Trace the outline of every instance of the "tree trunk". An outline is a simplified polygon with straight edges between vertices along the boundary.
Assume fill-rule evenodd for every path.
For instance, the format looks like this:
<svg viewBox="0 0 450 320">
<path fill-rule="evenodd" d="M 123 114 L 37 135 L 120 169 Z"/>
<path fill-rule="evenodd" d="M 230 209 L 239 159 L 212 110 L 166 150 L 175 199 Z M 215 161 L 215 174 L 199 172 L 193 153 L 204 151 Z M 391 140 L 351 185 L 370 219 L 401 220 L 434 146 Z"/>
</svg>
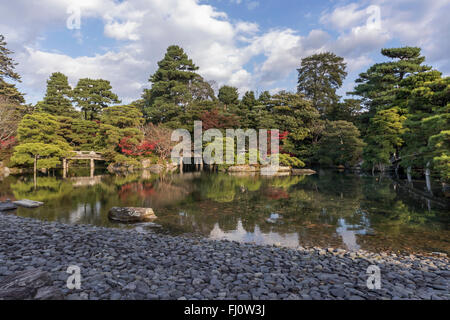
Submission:
<svg viewBox="0 0 450 320">
<path fill-rule="evenodd" d="M 428 161 L 425 173 L 426 183 L 427 189 L 430 194 L 432 194 L 431 177 L 431 172 L 429 167 L 430 165 L 430 164 Z"/>
<path fill-rule="evenodd" d="M 411 173 L 412 169 L 413 168 L 409 167 L 407 169 L 407 178 L 409 183 L 412 183 L 412 178 Z"/>
</svg>

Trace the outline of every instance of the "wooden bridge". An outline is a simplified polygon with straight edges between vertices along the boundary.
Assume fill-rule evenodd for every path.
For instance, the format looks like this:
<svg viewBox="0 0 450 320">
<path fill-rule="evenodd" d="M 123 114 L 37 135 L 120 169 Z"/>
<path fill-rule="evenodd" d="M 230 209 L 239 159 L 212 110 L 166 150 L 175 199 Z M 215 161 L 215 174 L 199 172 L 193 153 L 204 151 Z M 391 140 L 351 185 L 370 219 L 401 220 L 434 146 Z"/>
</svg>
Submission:
<svg viewBox="0 0 450 320">
<path fill-rule="evenodd" d="M 105 160 L 102 153 L 97 152 L 93 151 L 73 151 L 70 157 L 66 158 L 63 159 L 63 177 L 66 178 L 69 167 L 67 160 L 90 160 L 90 176 L 92 177 L 94 176 L 95 166 L 95 160 L 100 161 L 105 161 Z"/>
</svg>

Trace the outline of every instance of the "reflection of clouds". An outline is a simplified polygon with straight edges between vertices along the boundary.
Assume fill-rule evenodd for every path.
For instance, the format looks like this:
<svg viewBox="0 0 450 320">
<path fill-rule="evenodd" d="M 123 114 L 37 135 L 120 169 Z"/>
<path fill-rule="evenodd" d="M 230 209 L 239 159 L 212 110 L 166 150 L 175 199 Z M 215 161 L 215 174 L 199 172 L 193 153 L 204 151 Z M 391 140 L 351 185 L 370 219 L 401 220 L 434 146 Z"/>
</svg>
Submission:
<svg viewBox="0 0 450 320">
<path fill-rule="evenodd" d="M 298 234 L 296 233 L 281 235 L 277 233 L 272 232 L 268 233 L 262 233 L 259 227 L 255 226 L 254 232 L 247 232 L 243 227 L 242 220 L 239 219 L 237 225 L 236 230 L 227 232 L 225 232 L 220 228 L 218 223 L 215 224 L 214 227 L 209 236 L 211 239 L 218 240 L 225 240 L 241 242 L 249 242 L 264 245 L 281 245 L 287 247 L 295 248 L 299 246 Z"/>
<path fill-rule="evenodd" d="M 83 203 L 78 205 L 77 209 L 76 209 L 69 214 L 69 220 L 70 224 L 85 223 L 86 223 L 86 216 L 90 215 L 91 216 L 93 217 L 95 215 L 100 216 L 101 208 L 101 202 L 97 201 L 92 207 L 89 203 L 83 204 Z"/>
<path fill-rule="evenodd" d="M 355 226 L 347 225 L 344 219 L 339 219 L 339 226 L 336 230 L 336 231 L 342 238 L 342 239 L 348 250 L 355 250 L 355 251 L 360 249 L 360 247 L 356 242 L 356 235 L 357 231 L 352 230 L 348 230 L 348 228 L 351 228 Z"/>
<path fill-rule="evenodd" d="M 72 224 L 80 223 L 83 219 L 86 213 L 88 212 L 92 212 L 92 210 L 90 204 L 79 204 L 77 208 L 78 209 L 76 209 L 70 213 L 69 218 L 69 222 Z"/>
<path fill-rule="evenodd" d="M 360 224 L 358 225 L 350 225 L 346 223 L 345 219 L 342 218 L 338 220 L 339 226 L 336 231 L 342 238 L 344 243 L 349 250 L 359 250 L 360 246 L 356 242 L 356 236 L 357 234 L 361 235 L 365 235 L 370 233 L 370 221 L 367 216 L 365 212 L 359 209 L 358 209 L 356 213 L 361 215 Z"/>
</svg>

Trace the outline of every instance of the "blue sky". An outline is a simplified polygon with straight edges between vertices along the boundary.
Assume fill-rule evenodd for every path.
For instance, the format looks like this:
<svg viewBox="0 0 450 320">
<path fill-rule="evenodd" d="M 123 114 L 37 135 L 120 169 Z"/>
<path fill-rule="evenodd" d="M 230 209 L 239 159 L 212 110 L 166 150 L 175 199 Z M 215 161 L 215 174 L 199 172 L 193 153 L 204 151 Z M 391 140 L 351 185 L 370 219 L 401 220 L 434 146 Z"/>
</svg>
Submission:
<svg viewBox="0 0 450 320">
<path fill-rule="evenodd" d="M 428 63 L 448 75 L 450 71 L 449 49 L 450 23 L 447 14 L 450 10 L 450 0 L 365 0 L 361 1 L 339 0 L 148 0 L 44 0 L 38 1 L 17 0 L 0 2 L 0 33 L 5 35 L 11 49 L 15 51 L 14 57 L 23 80 L 18 86 L 27 96 L 27 102 L 34 103 L 42 99 L 46 80 L 53 71 L 66 73 L 72 86 L 81 78 L 86 77 L 107 79 L 125 103 L 139 98 L 143 89 L 149 87 L 148 78 L 154 72 L 168 45 L 175 44 L 181 45 L 200 68 L 200 72 L 205 79 L 215 81 L 218 86 L 226 84 L 239 87 L 241 94 L 248 90 L 262 91 L 295 90 L 297 71 L 302 58 L 318 52 L 331 51 L 344 57 L 348 65 L 349 76 L 340 91 L 343 95 L 353 87 L 355 78 L 372 64 L 382 60 L 380 48 L 409 45 L 422 47 Z M 75 4 L 81 14 L 81 29 L 67 29 L 67 21 Z"/>
</svg>

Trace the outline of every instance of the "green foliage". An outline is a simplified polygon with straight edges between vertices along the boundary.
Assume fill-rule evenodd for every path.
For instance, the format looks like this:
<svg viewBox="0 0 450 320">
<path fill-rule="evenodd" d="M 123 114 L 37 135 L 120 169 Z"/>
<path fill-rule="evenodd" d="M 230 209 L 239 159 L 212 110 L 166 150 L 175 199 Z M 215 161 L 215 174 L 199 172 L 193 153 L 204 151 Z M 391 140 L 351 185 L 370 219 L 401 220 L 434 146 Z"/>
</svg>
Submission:
<svg viewBox="0 0 450 320">
<path fill-rule="evenodd" d="M 164 59 L 158 62 L 159 69 L 151 76 L 149 81 L 152 83 L 152 88 L 144 91 L 143 97 L 144 103 L 143 112 L 147 120 L 155 124 L 163 123 L 172 128 L 178 128 L 184 123 L 178 118 L 185 114 L 190 105 L 200 101 L 210 101 L 215 100 L 214 92 L 209 84 L 196 72 L 198 68 L 187 55 L 182 48 L 175 46 L 170 46 L 167 50 Z"/>
<path fill-rule="evenodd" d="M 393 60 L 388 62 L 378 63 L 369 68 L 365 73 L 362 73 L 356 81 L 357 85 L 351 94 L 360 96 L 363 102 L 371 115 L 375 114 L 379 110 L 387 109 L 391 107 L 395 100 L 398 89 L 401 81 L 407 77 L 421 72 L 425 72 L 431 69 L 430 67 L 421 65 L 426 59 L 420 55 L 422 49 L 413 47 L 404 47 L 402 48 L 382 49 L 381 53 L 386 57 Z"/>
<path fill-rule="evenodd" d="M 319 144 L 318 156 L 320 164 L 327 165 L 332 165 L 337 166 L 341 165 L 348 166 L 353 166 L 361 159 L 364 143 L 360 138 L 360 132 L 352 123 L 345 121 L 328 121 L 324 132 Z"/>
<path fill-rule="evenodd" d="M 326 53 L 315 54 L 306 58 L 302 59 L 301 66 L 298 70 L 298 92 L 304 95 L 312 101 L 313 107 L 317 109 L 322 115 L 326 115 L 338 106 L 339 97 L 336 92 L 342 85 L 344 80 L 347 75 L 346 68 L 346 64 L 343 58 L 336 55 L 330 52 L 324 52 Z"/>
<path fill-rule="evenodd" d="M 68 145 L 65 139 L 57 133 L 61 127 L 57 117 L 46 113 L 38 112 L 24 116 L 18 127 L 18 139 L 21 144 L 26 143 L 40 143 L 57 145 L 64 149 L 68 149 Z"/>
<path fill-rule="evenodd" d="M 70 143 L 73 148 L 80 151 L 86 151 L 95 150 L 95 141 L 99 126 L 96 122 L 87 120 L 79 119 L 74 119 L 71 124 L 70 133 L 66 138 Z"/>
<path fill-rule="evenodd" d="M 384 171 L 384 165 L 390 164 L 390 157 L 395 154 L 398 154 L 398 149 L 402 146 L 403 142 L 402 136 L 406 130 L 402 126 L 406 118 L 399 109 L 394 107 L 390 109 L 380 111 L 371 119 L 366 138 L 367 146 L 364 151 L 365 166 L 368 168 L 372 167 L 372 168 L 376 167 L 380 170 Z"/>
<path fill-rule="evenodd" d="M 4 36 L 0 34 L 0 96 L 6 97 L 10 102 L 20 103 L 24 103 L 25 101 L 23 94 L 18 91 L 14 84 L 7 83 L 6 80 L 7 79 L 14 81 L 21 82 L 21 78 L 19 74 L 14 71 L 17 64 L 13 60 L 9 55 L 14 53 L 8 49 L 6 41 Z"/>
<path fill-rule="evenodd" d="M 8 100 L 17 104 L 25 103 L 24 95 L 20 92 L 18 90 L 14 84 L 10 84 L 0 79 L 0 96 L 6 97 Z"/>
<path fill-rule="evenodd" d="M 15 165 L 24 166 L 33 165 L 36 157 L 37 159 L 37 168 L 55 168 L 60 162 L 61 158 L 65 157 L 70 154 L 71 147 L 63 137 L 59 135 L 61 127 L 57 117 L 44 113 L 35 113 L 30 115 L 25 116 L 20 123 L 17 131 L 18 135 L 19 145 L 15 147 L 13 156 L 10 161 Z"/>
<path fill-rule="evenodd" d="M 136 107 L 130 106 L 114 106 L 105 109 L 101 117 L 101 122 L 105 124 L 111 125 L 117 127 L 121 129 L 130 128 L 136 128 L 140 126 L 144 123 L 143 115 Z"/>
<path fill-rule="evenodd" d="M 61 158 L 68 156 L 70 152 L 61 148 L 60 146 L 48 144 L 40 143 L 24 143 L 15 147 L 15 151 L 13 156 L 11 158 L 11 163 L 16 166 L 33 166 L 36 156 L 37 158 L 37 169 L 48 168 L 54 168 L 58 166 L 61 162 Z"/>
<path fill-rule="evenodd" d="M 312 155 L 311 144 L 315 143 L 315 128 L 320 116 L 319 112 L 312 106 L 310 102 L 300 95 L 283 91 L 271 97 L 269 104 L 270 115 L 268 115 L 268 119 L 259 119 L 261 128 L 263 124 L 268 125 L 267 121 L 272 118 L 274 121 L 274 126 L 264 128 L 277 129 L 281 132 L 279 133 L 288 132 L 287 140 L 282 140 L 280 148 L 285 152 L 290 153 L 300 158 L 309 160 Z"/>
<path fill-rule="evenodd" d="M 77 85 L 73 91 L 74 100 L 79 108 L 83 111 L 85 120 L 92 120 L 99 119 L 99 116 L 103 109 L 107 108 L 111 104 L 121 103 L 116 94 L 111 91 L 112 88 L 109 81 L 101 79 L 95 80 L 86 78 L 79 80 Z"/>
<path fill-rule="evenodd" d="M 137 160 L 133 158 L 125 156 L 126 155 L 120 154 L 118 154 L 114 156 L 113 162 L 122 166 L 128 167 L 132 167 L 137 168 L 141 167 L 141 163 Z"/>
<path fill-rule="evenodd" d="M 361 101 L 356 99 L 346 99 L 342 102 L 340 102 L 331 106 L 327 115 L 327 119 L 332 121 L 336 121 L 341 120 L 354 123 L 358 123 L 359 119 L 360 112 L 362 109 Z"/>
<path fill-rule="evenodd" d="M 226 86 L 222 86 L 219 90 L 218 97 L 219 101 L 221 101 L 225 106 L 236 105 L 239 103 L 239 95 L 238 90 L 236 87 Z"/>
<path fill-rule="evenodd" d="M 279 157 L 279 161 L 281 166 L 286 166 L 294 168 L 300 168 L 305 167 L 305 163 L 303 162 L 299 159 L 288 154 L 280 154 Z"/>
<path fill-rule="evenodd" d="M 16 81 L 20 81 L 20 76 L 14 70 L 17 63 L 14 63 L 13 59 L 8 56 L 14 53 L 5 47 L 7 44 L 4 36 L 0 34 L 0 80 L 9 79 Z"/>
<path fill-rule="evenodd" d="M 67 76 L 59 72 L 57 72 L 52 74 L 47 82 L 47 89 L 46 94 L 43 101 L 39 102 L 37 105 L 37 111 L 48 113 L 56 116 L 77 117 L 79 116 L 79 114 L 72 105 L 71 96 L 72 98 L 72 89 L 69 84 Z"/>
</svg>

